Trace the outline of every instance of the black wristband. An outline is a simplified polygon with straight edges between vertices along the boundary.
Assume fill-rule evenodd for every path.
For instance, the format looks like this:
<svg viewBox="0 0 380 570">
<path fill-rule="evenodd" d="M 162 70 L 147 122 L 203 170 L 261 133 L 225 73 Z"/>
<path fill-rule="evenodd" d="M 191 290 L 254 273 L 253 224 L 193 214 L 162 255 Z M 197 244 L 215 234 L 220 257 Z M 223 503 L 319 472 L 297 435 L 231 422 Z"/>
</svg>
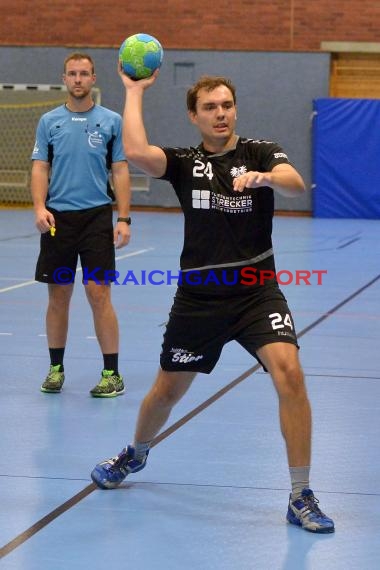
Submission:
<svg viewBox="0 0 380 570">
<path fill-rule="evenodd" d="M 131 217 L 118 217 L 117 220 L 117 222 L 124 222 L 128 224 L 129 225 L 131 225 Z"/>
</svg>

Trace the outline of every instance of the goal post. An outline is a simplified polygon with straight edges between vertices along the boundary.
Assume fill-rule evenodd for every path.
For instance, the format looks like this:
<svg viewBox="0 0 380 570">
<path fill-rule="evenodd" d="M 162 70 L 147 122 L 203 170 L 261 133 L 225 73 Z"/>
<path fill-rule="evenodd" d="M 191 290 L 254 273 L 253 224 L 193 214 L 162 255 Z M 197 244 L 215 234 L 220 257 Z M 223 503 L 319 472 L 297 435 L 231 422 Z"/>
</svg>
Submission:
<svg viewBox="0 0 380 570">
<path fill-rule="evenodd" d="M 35 140 L 35 132 L 41 115 L 62 104 L 67 100 L 66 89 L 65 85 L 25 84 L 8 84 L 2 83 L 0 89 L 0 204 L 5 206 L 28 205 L 32 203 L 30 188 L 31 156 Z M 99 105 L 101 101 L 100 88 L 92 88 L 93 100 Z"/>
</svg>

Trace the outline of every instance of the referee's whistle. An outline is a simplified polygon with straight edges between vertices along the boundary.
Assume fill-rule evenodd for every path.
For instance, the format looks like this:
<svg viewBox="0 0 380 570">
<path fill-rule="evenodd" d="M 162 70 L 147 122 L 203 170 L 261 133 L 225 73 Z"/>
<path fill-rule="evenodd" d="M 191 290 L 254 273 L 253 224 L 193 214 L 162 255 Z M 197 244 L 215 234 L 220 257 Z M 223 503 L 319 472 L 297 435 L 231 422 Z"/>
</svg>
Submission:
<svg viewBox="0 0 380 570">
<path fill-rule="evenodd" d="M 50 229 L 50 234 L 53 238 L 54 237 L 56 232 L 56 228 L 53 226 L 51 226 Z"/>
</svg>

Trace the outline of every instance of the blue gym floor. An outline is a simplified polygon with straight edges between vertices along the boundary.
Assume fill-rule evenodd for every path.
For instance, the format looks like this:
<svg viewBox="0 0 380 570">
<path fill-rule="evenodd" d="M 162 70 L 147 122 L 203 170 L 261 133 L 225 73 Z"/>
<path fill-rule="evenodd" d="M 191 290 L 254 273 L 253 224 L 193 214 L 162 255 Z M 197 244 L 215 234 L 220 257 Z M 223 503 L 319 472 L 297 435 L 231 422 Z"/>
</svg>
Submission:
<svg viewBox="0 0 380 570">
<path fill-rule="evenodd" d="M 153 381 L 157 369 L 163 329 L 175 289 L 173 285 L 113 285 L 113 301 L 119 317 L 121 338 L 120 369 L 126 380 L 126 395 L 111 400 L 90 398 L 89 391 L 99 379 L 102 362 L 79 272 L 71 308 L 69 336 L 65 359 L 66 383 L 60 395 L 42 394 L 39 389 L 49 366 L 44 326 L 47 288 L 33 280 L 39 241 L 31 209 L 0 210 L 1 395 L 0 400 L 0 568 L 6 570 L 102 570 L 106 568 L 145 570 L 377 570 L 380 566 L 380 420 L 380 220 L 325 220 L 302 217 L 275 217 L 274 241 L 278 271 L 325 270 L 319 286 L 316 273 L 309 284 L 282 286 L 296 322 L 314 419 L 312 485 L 324 511 L 336 521 L 336 533 L 319 537 L 284 522 L 290 485 L 283 441 L 279 431 L 276 396 L 269 376 L 236 344 L 227 345 L 212 375 L 199 375 L 157 439 L 145 470 L 131 477 L 116 491 L 96 490 L 89 477 L 93 466 L 100 460 L 116 454 L 132 437 L 139 404 Z M 121 282 L 130 271 L 140 281 L 153 270 L 176 274 L 182 241 L 182 215 L 177 213 L 133 212 L 132 243 L 117 253 Z"/>
</svg>

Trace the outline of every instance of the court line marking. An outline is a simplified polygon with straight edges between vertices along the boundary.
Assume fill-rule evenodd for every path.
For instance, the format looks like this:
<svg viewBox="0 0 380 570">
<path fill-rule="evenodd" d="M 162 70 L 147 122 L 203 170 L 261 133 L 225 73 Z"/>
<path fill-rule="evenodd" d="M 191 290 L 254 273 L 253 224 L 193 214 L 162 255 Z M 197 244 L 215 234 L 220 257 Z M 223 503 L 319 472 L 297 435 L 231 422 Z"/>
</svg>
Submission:
<svg viewBox="0 0 380 570">
<path fill-rule="evenodd" d="M 22 282 L 29 281 L 29 278 L 25 277 L 15 277 L 9 276 L 11 277 L 0 276 L 0 281 L 18 281 Z"/>
<path fill-rule="evenodd" d="M 22 283 L 0 289 L 0 293 L 2 293 L 17 289 L 23 287 L 39 283 L 39 282 L 35 280 L 32 280 Z M 115 259 L 117 261 L 130 257 L 131 257 L 145 253 L 149 251 L 152 251 L 156 248 L 152 247 L 142 249 L 134 252 L 119 256 L 116 256 Z M 83 268 L 79 267 L 76 269 L 76 273 L 81 272 Z M 1 281 L 1 276 L 0 279 Z"/>
<path fill-rule="evenodd" d="M 93 482 L 86 486 L 86 487 L 46 515 L 6 544 L 0 548 L 0 559 L 7 555 L 32 537 L 39 531 L 52 522 L 62 514 L 66 512 L 98 488 Z M 262 366 L 257 364 L 250 368 L 217 392 L 155 437 L 151 446 L 155 446 L 168 437 L 224 395 L 243 381 Z M 300 338 L 332 315 L 380 279 L 380 273 L 366 284 L 347 297 L 298 333 L 297 337 Z"/>
<path fill-rule="evenodd" d="M 357 237 L 355 238 L 350 239 L 352 240 L 347 241 L 344 243 L 338 246 L 337 249 L 342 249 L 349 246 L 350 245 L 355 242 L 360 241 L 361 238 Z"/>
<path fill-rule="evenodd" d="M 264 487 L 252 484 L 252 485 L 227 484 L 217 483 L 188 483 L 190 482 L 166 481 L 163 482 L 159 481 L 139 480 L 139 481 L 121 484 L 119 489 L 126 489 L 135 486 L 158 486 L 179 487 L 202 488 L 228 489 L 239 490 L 251 490 L 255 491 L 259 490 L 276 491 L 288 491 L 288 486 L 284 487 L 276 487 L 272 486 L 268 487 Z M 45 481 L 55 481 L 75 482 L 80 481 L 85 482 L 87 479 L 80 478 L 32 476 L 18 475 L 0 475 L 0 477 L 12 479 L 15 478 Z M 380 492 L 350 491 L 330 491 L 326 489 L 317 491 L 326 494 L 348 496 L 367 496 L 380 497 Z"/>
</svg>

